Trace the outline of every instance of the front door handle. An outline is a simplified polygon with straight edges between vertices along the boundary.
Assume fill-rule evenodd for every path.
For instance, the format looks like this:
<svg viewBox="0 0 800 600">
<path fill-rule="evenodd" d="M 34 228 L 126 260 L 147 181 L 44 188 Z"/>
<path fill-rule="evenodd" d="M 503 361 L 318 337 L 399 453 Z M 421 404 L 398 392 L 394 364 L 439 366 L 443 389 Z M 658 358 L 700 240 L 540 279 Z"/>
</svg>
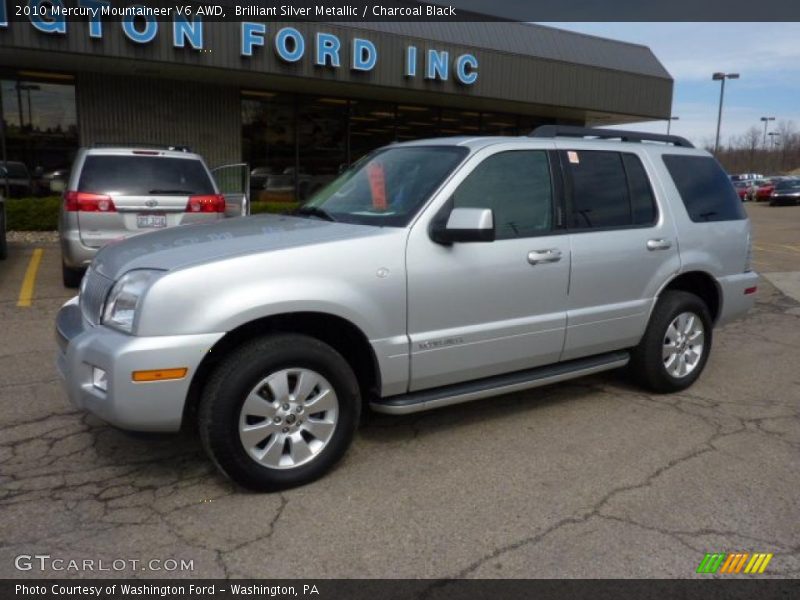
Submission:
<svg viewBox="0 0 800 600">
<path fill-rule="evenodd" d="M 557 262 L 561 260 L 562 254 L 560 250 L 556 249 L 543 249 L 529 252 L 527 259 L 532 266 L 540 263 Z"/>
<path fill-rule="evenodd" d="M 671 241 L 666 239 L 649 239 L 646 245 L 648 250 L 652 251 L 661 250 L 666 250 L 672 247 Z"/>
</svg>

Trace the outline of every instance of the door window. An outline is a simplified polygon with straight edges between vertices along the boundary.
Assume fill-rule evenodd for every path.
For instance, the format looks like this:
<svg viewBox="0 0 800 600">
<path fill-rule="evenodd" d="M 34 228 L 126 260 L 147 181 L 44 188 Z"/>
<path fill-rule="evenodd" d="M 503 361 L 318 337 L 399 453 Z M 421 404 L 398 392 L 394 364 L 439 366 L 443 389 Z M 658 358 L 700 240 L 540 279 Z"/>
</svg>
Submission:
<svg viewBox="0 0 800 600">
<path fill-rule="evenodd" d="M 657 212 L 653 193 L 646 173 L 639 158 L 633 154 L 602 151 L 566 151 L 561 154 L 571 185 L 571 198 L 569 223 L 572 229 L 601 229 L 649 225 L 655 222 Z"/>
<path fill-rule="evenodd" d="M 488 208 L 493 210 L 497 240 L 530 237 L 550 231 L 552 223 L 552 189 L 549 162 L 545 151 L 507 151 L 490 156 L 477 166 L 458 187 L 452 198 L 454 208 Z"/>
<path fill-rule="evenodd" d="M 654 223 L 657 215 L 654 197 L 648 177 L 640 160 L 635 154 L 621 154 L 628 180 L 633 225 L 648 225 Z"/>
</svg>

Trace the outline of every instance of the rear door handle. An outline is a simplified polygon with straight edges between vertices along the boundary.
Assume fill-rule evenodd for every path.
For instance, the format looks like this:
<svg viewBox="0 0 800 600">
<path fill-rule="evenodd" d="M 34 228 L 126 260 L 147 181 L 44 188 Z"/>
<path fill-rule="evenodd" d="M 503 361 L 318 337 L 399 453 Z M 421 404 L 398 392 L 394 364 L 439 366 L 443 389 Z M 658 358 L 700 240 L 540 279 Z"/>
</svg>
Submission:
<svg viewBox="0 0 800 600">
<path fill-rule="evenodd" d="M 560 250 L 556 249 L 543 249 L 529 252 L 527 257 L 528 261 L 532 266 L 540 263 L 557 262 L 561 260 L 562 254 Z"/>
<path fill-rule="evenodd" d="M 649 239 L 646 245 L 648 250 L 652 251 L 661 250 L 666 250 L 672 247 L 671 241 L 666 239 Z"/>
</svg>

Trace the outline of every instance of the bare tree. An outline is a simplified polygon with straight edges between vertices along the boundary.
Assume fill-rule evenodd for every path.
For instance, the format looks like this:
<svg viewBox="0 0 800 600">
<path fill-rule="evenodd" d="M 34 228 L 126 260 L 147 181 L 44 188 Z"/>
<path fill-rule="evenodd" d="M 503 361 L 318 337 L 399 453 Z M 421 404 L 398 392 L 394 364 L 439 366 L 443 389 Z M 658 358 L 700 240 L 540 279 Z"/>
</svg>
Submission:
<svg viewBox="0 0 800 600">
<path fill-rule="evenodd" d="M 717 157 L 729 173 L 758 172 L 775 175 L 800 170 L 800 134 L 795 123 L 790 120 L 782 120 L 777 122 L 773 130 L 776 134 L 774 143 L 762 148 L 763 130 L 755 125 L 750 128 L 742 135 L 731 137 L 726 145 L 720 149 Z"/>
</svg>

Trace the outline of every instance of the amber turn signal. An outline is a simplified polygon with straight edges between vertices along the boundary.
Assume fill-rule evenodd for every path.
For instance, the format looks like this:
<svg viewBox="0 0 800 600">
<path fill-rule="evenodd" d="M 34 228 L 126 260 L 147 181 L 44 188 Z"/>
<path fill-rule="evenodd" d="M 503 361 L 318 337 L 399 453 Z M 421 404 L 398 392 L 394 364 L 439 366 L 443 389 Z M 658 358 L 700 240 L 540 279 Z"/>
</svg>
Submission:
<svg viewBox="0 0 800 600">
<path fill-rule="evenodd" d="M 135 382 L 146 382 L 170 380 L 181 379 L 186 376 L 188 369 L 186 368 L 173 368 L 171 369 L 145 370 L 141 371 L 134 371 L 132 374 L 132 380 Z"/>
</svg>

